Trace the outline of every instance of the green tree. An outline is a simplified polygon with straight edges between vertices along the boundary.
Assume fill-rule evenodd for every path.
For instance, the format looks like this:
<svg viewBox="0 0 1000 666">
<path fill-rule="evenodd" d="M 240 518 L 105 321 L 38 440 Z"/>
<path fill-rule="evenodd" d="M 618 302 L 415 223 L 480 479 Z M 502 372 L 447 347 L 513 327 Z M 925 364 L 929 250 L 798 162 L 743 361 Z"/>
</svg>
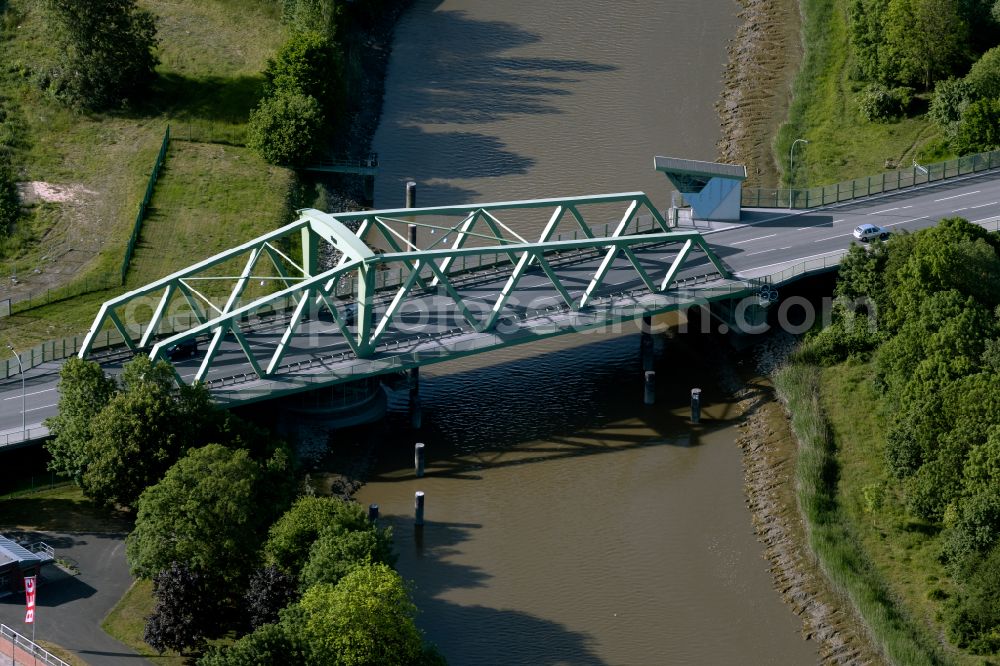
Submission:
<svg viewBox="0 0 1000 666">
<path fill-rule="evenodd" d="M 228 646 L 220 646 L 212 648 L 197 662 L 198 666 L 286 666 L 290 664 L 308 664 L 307 658 L 297 640 L 285 626 L 277 624 L 266 624 Z"/>
<path fill-rule="evenodd" d="M 969 96 L 972 101 L 980 99 L 992 99 L 1000 97 L 1000 47 L 994 47 L 983 54 L 971 67 L 964 80 L 969 89 Z"/>
<path fill-rule="evenodd" d="M 276 565 L 286 572 L 298 575 L 307 562 L 312 544 L 326 531 L 340 532 L 363 531 L 374 529 L 364 510 L 359 504 L 330 497 L 302 497 L 272 525 L 263 548 L 265 564 Z"/>
<path fill-rule="evenodd" d="M 956 599 L 948 608 L 949 634 L 959 647 L 967 648 L 974 654 L 996 654 L 1000 647 L 1000 546 L 993 548 L 986 556 L 974 564 Z"/>
<path fill-rule="evenodd" d="M 214 408 L 204 385 L 177 386 L 172 368 L 164 360 L 154 364 L 146 355 L 139 355 L 125 365 L 118 381 L 119 389 L 96 414 L 90 414 L 89 436 L 82 447 L 80 483 L 86 495 L 100 502 L 133 508 L 141 492 L 160 479 L 168 468 L 188 449 L 215 440 L 239 446 L 243 435 L 253 440 L 253 430 L 239 426 L 239 420 Z"/>
<path fill-rule="evenodd" d="M 391 566 L 395 564 L 396 558 L 392 551 L 391 536 L 390 531 L 373 528 L 359 531 L 327 530 L 323 532 L 310 548 L 309 557 L 301 573 L 301 589 L 305 590 L 319 583 L 335 585 L 348 574 L 360 567 L 380 563 Z"/>
<path fill-rule="evenodd" d="M 962 155 L 993 150 L 1000 148 L 1000 98 L 977 100 L 966 106 L 958 123 L 955 127 L 949 142 L 951 149 L 956 153 Z"/>
<path fill-rule="evenodd" d="M 171 562 L 181 562 L 197 571 L 217 573 L 224 583 L 232 583 L 243 577 L 256 563 L 245 554 L 255 552 L 274 508 L 259 506 L 258 499 L 267 478 L 261 466 L 244 450 L 230 450 L 216 443 L 191 451 L 170 468 L 160 482 L 148 488 L 140 497 L 135 528 L 126 541 L 126 551 L 133 575 L 144 579 L 168 567 Z"/>
<path fill-rule="evenodd" d="M 968 33 L 968 28 L 960 13 L 954 0 L 890 0 L 885 18 L 885 57 L 881 59 L 881 65 L 889 71 L 894 79 L 905 85 L 919 86 L 926 90 L 930 89 L 935 80 L 948 76 L 963 56 Z"/>
<path fill-rule="evenodd" d="M 342 3 L 335 0 L 283 0 L 282 21 L 295 33 L 314 31 L 322 34 L 329 39 L 335 39 L 342 29 L 343 14 Z"/>
<path fill-rule="evenodd" d="M 54 436 L 44 444 L 51 458 L 49 469 L 61 475 L 67 476 L 80 484 L 89 462 L 87 446 L 92 435 L 91 424 L 94 418 L 110 401 L 117 387 L 114 380 L 106 376 L 100 365 L 95 362 L 81 359 L 75 356 L 67 360 L 60 369 L 58 413 L 44 422 Z"/>
<path fill-rule="evenodd" d="M 884 33 L 883 18 L 887 10 L 889 0 L 852 0 L 849 7 L 849 35 L 858 78 L 869 81 L 877 81 L 884 80 L 884 71 L 881 65 L 880 50 L 884 43 Z"/>
<path fill-rule="evenodd" d="M 59 97 L 74 106 L 98 110 L 122 106 L 142 93 L 154 76 L 158 60 L 154 53 L 157 42 L 154 15 L 138 7 L 136 0 L 45 0 L 50 35 L 57 47 L 59 60 L 49 73 L 48 87 Z"/>
<path fill-rule="evenodd" d="M 965 79 L 951 77 L 937 82 L 929 110 L 929 117 L 941 127 L 950 132 L 955 130 L 950 129 L 960 121 L 963 111 L 975 98 L 972 85 Z"/>
<path fill-rule="evenodd" d="M 264 73 L 268 86 L 268 95 L 283 93 L 297 94 L 315 98 L 322 108 L 329 110 L 336 101 L 343 96 L 342 81 L 343 62 L 340 50 L 330 39 L 315 31 L 297 33 L 283 44 L 273 59 L 269 59 Z"/>
<path fill-rule="evenodd" d="M 248 146 L 271 164 L 294 165 L 307 161 L 318 149 L 323 138 L 324 117 L 319 104 L 315 98 L 297 93 L 280 92 L 262 100 L 251 113 L 248 123 Z"/>
<path fill-rule="evenodd" d="M 982 228 L 961 218 L 945 218 L 934 227 L 922 230 L 912 235 L 894 236 L 891 240 L 892 254 L 886 264 L 885 286 L 890 297 L 888 305 L 880 314 L 880 322 L 888 326 L 891 331 L 897 330 L 904 320 L 920 311 L 920 303 L 933 293 L 953 289 L 963 296 L 971 297 L 981 306 L 991 308 L 996 306 L 1000 297 L 1000 260 L 997 255 L 997 244 L 999 239 Z"/>
<path fill-rule="evenodd" d="M 298 606 L 293 606 L 283 617 L 283 622 L 299 634 L 310 656 L 309 663 L 331 666 L 376 666 L 384 664 L 415 664 L 423 655 L 422 637 L 414 622 L 415 608 L 410 600 L 402 578 L 386 564 L 376 564 L 357 569 L 346 576 L 335 586 L 320 584 L 308 589 Z"/>
</svg>

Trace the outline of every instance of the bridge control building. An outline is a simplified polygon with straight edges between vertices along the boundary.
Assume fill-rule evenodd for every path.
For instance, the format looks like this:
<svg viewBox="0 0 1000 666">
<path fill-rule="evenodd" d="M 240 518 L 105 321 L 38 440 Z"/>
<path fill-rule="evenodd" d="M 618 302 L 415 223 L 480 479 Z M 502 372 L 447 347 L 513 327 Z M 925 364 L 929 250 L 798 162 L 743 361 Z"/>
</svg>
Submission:
<svg viewBox="0 0 1000 666">
<path fill-rule="evenodd" d="M 668 157 L 656 156 L 654 160 L 654 168 L 663 173 L 691 206 L 695 219 L 719 221 L 740 221 L 742 183 L 746 178 L 746 168 L 742 165 L 733 165 Z"/>
</svg>

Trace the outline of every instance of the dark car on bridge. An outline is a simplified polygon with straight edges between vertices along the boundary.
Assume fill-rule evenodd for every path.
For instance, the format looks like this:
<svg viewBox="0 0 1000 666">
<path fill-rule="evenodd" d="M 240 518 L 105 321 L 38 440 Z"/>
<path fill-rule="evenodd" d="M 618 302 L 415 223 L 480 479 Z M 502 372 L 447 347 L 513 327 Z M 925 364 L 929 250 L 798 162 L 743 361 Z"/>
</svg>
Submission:
<svg viewBox="0 0 1000 666">
<path fill-rule="evenodd" d="M 166 357 L 171 361 L 186 359 L 195 355 L 198 350 L 198 343 L 196 339 L 190 339 L 181 341 L 168 347 L 166 351 Z"/>
</svg>

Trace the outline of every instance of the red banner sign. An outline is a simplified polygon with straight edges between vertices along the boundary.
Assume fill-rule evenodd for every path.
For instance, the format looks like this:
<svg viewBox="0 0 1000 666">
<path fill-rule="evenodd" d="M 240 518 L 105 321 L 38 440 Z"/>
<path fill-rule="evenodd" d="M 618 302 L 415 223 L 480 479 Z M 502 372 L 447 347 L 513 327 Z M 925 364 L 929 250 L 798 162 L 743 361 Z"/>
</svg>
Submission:
<svg viewBox="0 0 1000 666">
<path fill-rule="evenodd" d="M 25 623 L 33 623 L 34 621 L 36 586 L 36 577 L 34 576 L 24 577 L 24 584 L 26 595 L 26 610 Z"/>
</svg>

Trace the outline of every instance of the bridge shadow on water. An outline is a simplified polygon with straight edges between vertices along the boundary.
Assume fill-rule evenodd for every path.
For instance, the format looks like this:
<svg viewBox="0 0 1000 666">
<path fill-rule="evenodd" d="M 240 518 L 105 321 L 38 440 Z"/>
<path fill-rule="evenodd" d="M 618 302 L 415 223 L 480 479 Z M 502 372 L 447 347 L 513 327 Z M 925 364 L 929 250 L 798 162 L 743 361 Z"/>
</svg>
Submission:
<svg viewBox="0 0 1000 666">
<path fill-rule="evenodd" d="M 655 406 L 643 406 L 643 377 L 639 335 L 625 335 L 460 372 L 422 378 L 423 429 L 418 435 L 404 426 L 405 393 L 398 393 L 390 403 L 398 412 L 389 416 L 387 446 L 381 447 L 379 469 L 372 481 L 385 482 L 404 481 L 397 472 L 412 468 L 412 449 L 396 443 L 417 438 L 428 446 L 427 464 L 435 476 L 477 481 L 483 470 L 527 465 L 575 457 L 601 455 L 655 447 L 698 447 L 704 434 L 733 425 L 739 417 L 738 407 L 715 387 L 713 365 L 725 340 L 719 336 L 697 333 L 702 324 L 694 320 L 691 332 L 656 337 L 654 367 L 657 372 L 657 398 Z M 689 420 L 690 388 L 702 387 L 702 423 L 693 426 Z M 530 348 L 520 347 L 521 354 L 530 354 Z M 519 352 L 508 350 L 497 353 L 511 355 Z"/>
<path fill-rule="evenodd" d="M 404 16 L 396 30 L 407 35 L 396 40 L 387 85 L 386 102 L 375 143 L 392 147 L 393 153 L 408 156 L 405 176 L 386 164 L 379 178 L 377 193 L 402 193 L 402 184 L 413 177 L 421 180 L 420 205 L 444 205 L 479 199 L 477 190 L 435 180 L 492 178 L 527 173 L 536 161 L 510 149 L 498 136 L 483 132 L 482 127 L 516 116 L 563 113 L 551 100 L 573 95 L 573 86 L 593 85 L 617 67 L 586 60 L 518 55 L 518 49 L 541 42 L 541 35 L 509 22 L 476 20 L 463 11 L 440 9 L 441 0 L 417 1 L 408 11 L 413 21 Z M 395 112 L 394 104 L 406 110 L 405 116 Z M 447 131 L 435 131 L 432 126 L 440 126 Z M 455 126 L 468 128 L 456 132 Z"/>
</svg>

